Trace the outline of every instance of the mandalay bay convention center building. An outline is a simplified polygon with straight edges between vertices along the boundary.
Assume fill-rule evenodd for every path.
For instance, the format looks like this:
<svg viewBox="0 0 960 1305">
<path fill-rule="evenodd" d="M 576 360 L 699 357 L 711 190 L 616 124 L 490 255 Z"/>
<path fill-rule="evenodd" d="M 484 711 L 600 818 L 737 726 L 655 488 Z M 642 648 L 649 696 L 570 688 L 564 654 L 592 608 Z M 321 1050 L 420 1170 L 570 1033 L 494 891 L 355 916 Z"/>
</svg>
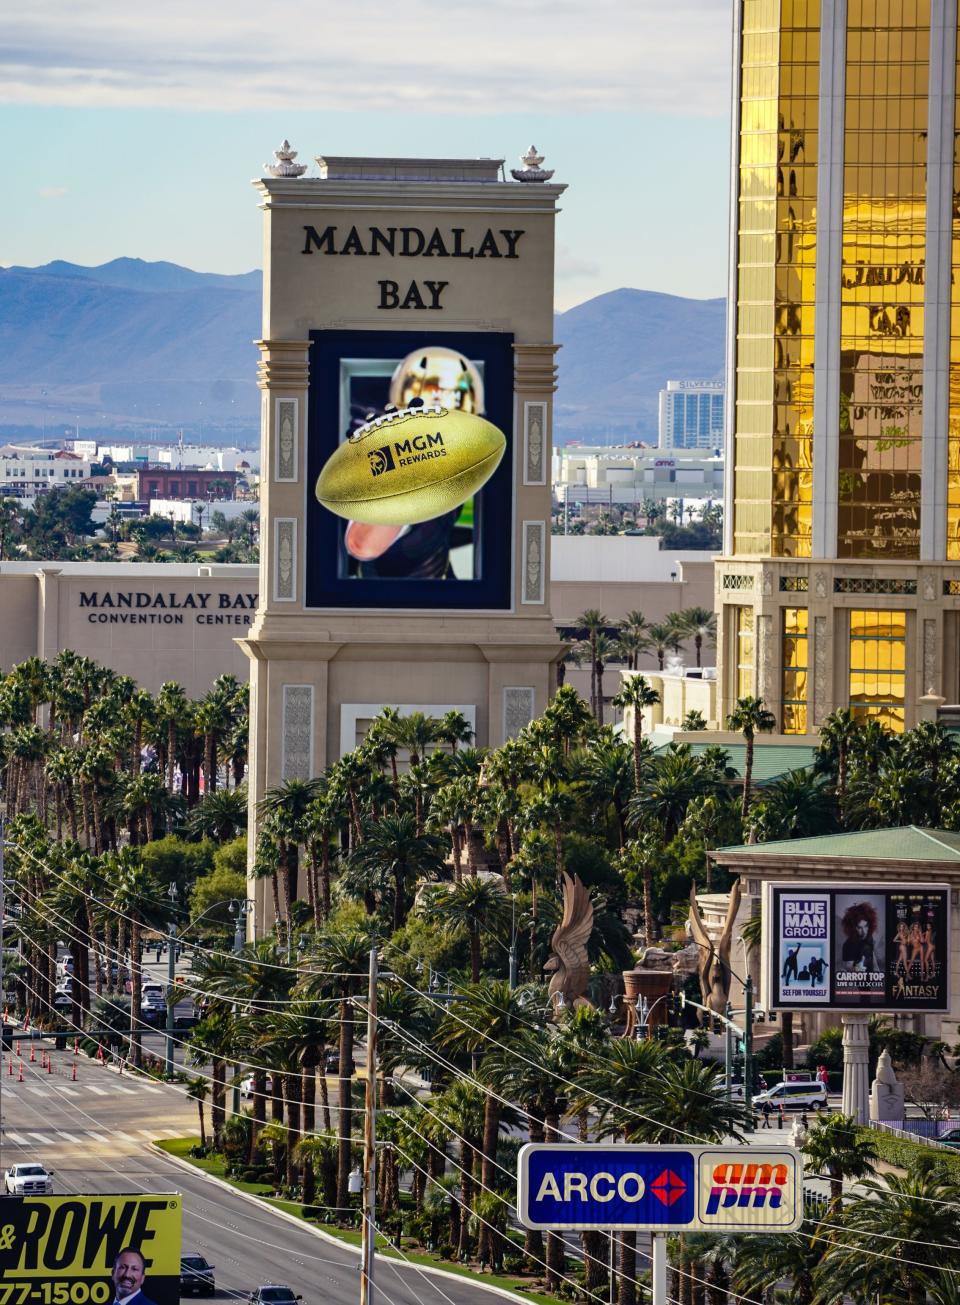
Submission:
<svg viewBox="0 0 960 1305">
<path fill-rule="evenodd" d="M 811 733 L 833 708 L 849 706 L 900 731 L 960 700 L 960 191 L 957 0 L 740 0 L 736 7 L 729 323 L 726 538 L 716 569 L 720 713 L 745 694 L 762 695 L 786 733 Z"/>
</svg>

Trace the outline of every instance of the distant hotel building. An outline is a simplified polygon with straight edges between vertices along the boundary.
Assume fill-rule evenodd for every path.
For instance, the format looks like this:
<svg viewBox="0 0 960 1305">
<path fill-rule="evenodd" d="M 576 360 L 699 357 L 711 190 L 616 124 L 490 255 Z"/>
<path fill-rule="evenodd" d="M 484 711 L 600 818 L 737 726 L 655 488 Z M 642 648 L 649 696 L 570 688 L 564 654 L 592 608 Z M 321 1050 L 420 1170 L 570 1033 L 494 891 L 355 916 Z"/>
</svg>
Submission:
<svg viewBox="0 0 960 1305">
<path fill-rule="evenodd" d="M 91 460 L 67 451 L 12 445 L 0 446 L 0 496 L 32 497 L 37 493 L 56 487 L 89 486 L 91 475 Z"/>
<path fill-rule="evenodd" d="M 710 453 L 682 456 L 677 452 L 646 447 L 602 447 L 586 445 L 566 445 L 555 452 L 553 460 L 554 497 L 559 503 L 642 504 L 644 500 L 685 499 L 720 500 L 723 494 L 723 458 Z"/>
<path fill-rule="evenodd" d="M 724 557 L 717 562 L 721 713 L 746 693 L 761 695 L 785 732 L 812 733 L 831 710 L 848 706 L 899 731 L 960 697 L 960 232 L 957 85 L 957 4 L 938 0 L 740 0 L 735 7 L 734 158 L 728 312 L 728 419 Z"/>
<path fill-rule="evenodd" d="M 663 449 L 685 449 L 710 450 L 722 447 L 724 431 L 724 381 L 699 381 L 667 380 L 666 389 L 659 391 L 659 446 Z"/>
</svg>

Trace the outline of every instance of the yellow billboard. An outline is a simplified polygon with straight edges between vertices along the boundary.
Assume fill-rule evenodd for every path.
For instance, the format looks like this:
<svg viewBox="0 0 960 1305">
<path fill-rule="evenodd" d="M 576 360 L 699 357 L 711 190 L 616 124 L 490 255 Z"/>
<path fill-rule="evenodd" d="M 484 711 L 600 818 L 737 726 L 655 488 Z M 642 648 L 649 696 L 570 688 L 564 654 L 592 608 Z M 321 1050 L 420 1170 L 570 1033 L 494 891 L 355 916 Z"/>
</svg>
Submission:
<svg viewBox="0 0 960 1305">
<path fill-rule="evenodd" d="M 121 1305 L 179 1305 L 182 1200 L 179 1194 L 135 1195 L 136 1194 L 3 1197 L 0 1201 L 0 1305 L 105 1305 L 119 1301 Z"/>
</svg>

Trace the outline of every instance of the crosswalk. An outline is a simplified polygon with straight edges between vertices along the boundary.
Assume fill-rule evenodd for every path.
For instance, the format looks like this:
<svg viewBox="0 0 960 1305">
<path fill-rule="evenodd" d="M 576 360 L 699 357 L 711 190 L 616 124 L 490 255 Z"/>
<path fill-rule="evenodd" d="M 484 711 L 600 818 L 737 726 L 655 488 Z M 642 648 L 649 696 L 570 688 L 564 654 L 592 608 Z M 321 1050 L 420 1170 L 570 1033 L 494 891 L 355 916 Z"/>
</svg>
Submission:
<svg viewBox="0 0 960 1305">
<path fill-rule="evenodd" d="M 183 1135 L 184 1128 L 159 1127 L 150 1130 L 138 1129 L 123 1130 L 112 1127 L 109 1135 L 94 1130 L 75 1127 L 70 1131 L 53 1128 L 41 1132 L 27 1129 L 5 1129 L 2 1134 L 5 1139 L 17 1145 L 27 1147 L 59 1146 L 64 1142 L 75 1144 L 86 1144 L 91 1141 L 101 1145 L 115 1144 L 117 1140 L 138 1145 L 161 1138 L 177 1138 Z"/>
<path fill-rule="evenodd" d="M 117 1095 L 136 1096 L 143 1094 L 161 1096 L 168 1095 L 165 1089 L 131 1078 L 124 1083 L 114 1079 L 103 1079 L 97 1084 L 54 1078 L 47 1079 L 38 1077 L 33 1083 L 14 1079 L 0 1083 L 0 1098 L 5 1102 L 21 1098 L 26 1101 L 51 1097 L 82 1098 L 89 1094 L 101 1097 Z"/>
</svg>

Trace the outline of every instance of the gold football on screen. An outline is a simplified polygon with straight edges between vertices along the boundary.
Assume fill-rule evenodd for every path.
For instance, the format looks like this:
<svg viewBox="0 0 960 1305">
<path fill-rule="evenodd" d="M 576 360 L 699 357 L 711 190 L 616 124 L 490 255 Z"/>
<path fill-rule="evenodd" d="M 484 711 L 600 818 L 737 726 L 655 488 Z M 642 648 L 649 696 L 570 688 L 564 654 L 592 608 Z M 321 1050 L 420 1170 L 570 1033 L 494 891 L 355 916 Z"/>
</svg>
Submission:
<svg viewBox="0 0 960 1305">
<path fill-rule="evenodd" d="M 317 480 L 315 491 L 318 501 L 331 512 L 348 519 L 372 525 L 410 525 L 437 517 L 457 508 L 481 489 L 500 463 L 506 447 L 505 435 L 488 420 L 456 409 L 435 405 L 401 409 L 371 420 L 354 432 L 328 459 Z"/>
</svg>

